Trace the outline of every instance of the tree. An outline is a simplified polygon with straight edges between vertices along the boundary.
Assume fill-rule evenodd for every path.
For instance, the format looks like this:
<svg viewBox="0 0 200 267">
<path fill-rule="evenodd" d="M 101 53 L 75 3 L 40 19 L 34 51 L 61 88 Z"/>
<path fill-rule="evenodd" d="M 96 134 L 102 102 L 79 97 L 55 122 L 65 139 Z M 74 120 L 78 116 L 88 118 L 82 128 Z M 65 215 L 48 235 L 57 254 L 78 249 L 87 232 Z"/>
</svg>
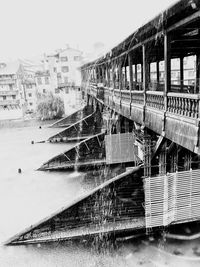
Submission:
<svg viewBox="0 0 200 267">
<path fill-rule="evenodd" d="M 47 93 L 49 94 L 39 94 L 38 97 L 37 107 L 36 110 L 38 118 L 42 120 L 47 120 L 60 118 L 63 116 L 64 112 L 64 103 L 62 99 L 58 96 L 53 95 L 52 93 Z"/>
</svg>

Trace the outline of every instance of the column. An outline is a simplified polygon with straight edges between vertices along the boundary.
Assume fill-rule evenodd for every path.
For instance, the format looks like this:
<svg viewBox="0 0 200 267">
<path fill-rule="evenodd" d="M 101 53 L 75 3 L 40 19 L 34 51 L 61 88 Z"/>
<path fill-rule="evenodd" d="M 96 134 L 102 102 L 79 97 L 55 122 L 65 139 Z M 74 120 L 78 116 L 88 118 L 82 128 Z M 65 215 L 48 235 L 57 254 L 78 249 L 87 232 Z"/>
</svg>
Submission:
<svg viewBox="0 0 200 267">
<path fill-rule="evenodd" d="M 196 93 L 200 93 L 200 54 L 197 54 L 196 57 Z"/>
<path fill-rule="evenodd" d="M 116 62 L 112 61 L 112 77 L 113 91 L 115 88 L 115 77 L 116 79 L 115 74 L 115 63 Z"/>
<path fill-rule="evenodd" d="M 120 97 L 120 105 L 121 107 L 122 96 L 121 92 L 123 84 L 121 83 L 123 82 L 122 79 L 122 58 L 119 58 L 118 68 L 119 74 L 119 83 Z"/>
<path fill-rule="evenodd" d="M 146 48 L 144 44 L 142 47 L 143 55 L 143 65 L 142 63 L 143 67 L 142 69 L 143 71 L 143 83 L 144 99 L 144 107 L 146 104 L 146 91 L 148 90 L 148 86 L 149 70 L 149 64 L 147 62 Z"/>
<path fill-rule="evenodd" d="M 137 85 L 137 64 L 135 64 L 135 86 L 137 90 L 136 83 Z"/>
<path fill-rule="evenodd" d="M 132 59 L 131 54 L 128 54 L 129 69 L 129 87 L 131 92 L 133 89 L 133 74 L 132 63 Z"/>
<path fill-rule="evenodd" d="M 167 171 L 167 146 L 166 142 L 165 142 L 162 147 L 159 155 L 159 175 L 165 175 Z"/>
<path fill-rule="evenodd" d="M 184 58 L 182 55 L 180 58 L 180 91 L 183 92 L 184 86 L 184 65 L 183 60 L 184 62 Z"/>
<path fill-rule="evenodd" d="M 107 86 L 109 89 L 110 85 L 110 67 L 108 62 L 106 65 L 107 81 Z"/>
<path fill-rule="evenodd" d="M 129 131 L 129 120 L 126 118 L 124 118 L 124 121 L 125 133 L 128 133 Z"/>
<path fill-rule="evenodd" d="M 157 82 L 157 87 L 159 87 L 160 76 L 159 75 L 159 61 L 157 61 L 156 64 L 156 68 Z"/>
<path fill-rule="evenodd" d="M 170 40 L 171 39 L 170 36 L 166 33 L 165 32 L 164 39 L 164 55 L 165 73 L 165 78 L 164 95 L 164 101 L 165 111 L 167 111 L 167 94 L 170 90 L 171 86 L 171 57 Z"/>
</svg>

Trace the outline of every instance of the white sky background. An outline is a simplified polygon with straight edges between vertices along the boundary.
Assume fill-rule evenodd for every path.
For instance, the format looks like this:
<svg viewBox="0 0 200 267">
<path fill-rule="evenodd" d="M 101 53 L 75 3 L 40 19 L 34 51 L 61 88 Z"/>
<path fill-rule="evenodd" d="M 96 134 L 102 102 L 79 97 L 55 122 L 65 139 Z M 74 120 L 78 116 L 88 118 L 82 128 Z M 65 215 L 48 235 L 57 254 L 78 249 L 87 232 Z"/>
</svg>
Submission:
<svg viewBox="0 0 200 267">
<path fill-rule="evenodd" d="M 112 47 L 123 40 L 135 30 L 177 1 L 175 0 L 82 0 L 0 0 L 1 5 L 0 26 L 0 61 L 21 58 L 29 58 L 47 52 L 53 52 L 53 50 L 64 47 L 67 43 L 71 45 L 87 51 L 91 49 L 94 43 L 99 41 L 105 44 L 108 49 Z"/>
</svg>

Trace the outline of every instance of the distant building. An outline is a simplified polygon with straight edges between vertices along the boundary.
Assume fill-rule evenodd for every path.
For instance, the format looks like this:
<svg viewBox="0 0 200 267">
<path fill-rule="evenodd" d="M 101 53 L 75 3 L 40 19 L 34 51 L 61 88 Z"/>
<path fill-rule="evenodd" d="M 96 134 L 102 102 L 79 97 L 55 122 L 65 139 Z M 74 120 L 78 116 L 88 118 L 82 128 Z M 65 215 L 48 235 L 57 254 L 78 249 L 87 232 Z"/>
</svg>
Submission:
<svg viewBox="0 0 200 267">
<path fill-rule="evenodd" d="M 37 91 L 37 92 L 41 94 L 45 94 L 51 91 L 52 91 L 52 86 L 50 82 L 50 74 L 48 70 L 44 71 L 37 71 L 35 74 L 35 80 Z"/>
<path fill-rule="evenodd" d="M 17 74 L 20 68 L 20 66 L 19 62 L 12 62 L 10 63 L 0 63 L 0 119 L 16 119 L 21 118 L 23 114 L 22 110 L 21 93 L 20 81 Z"/>
<path fill-rule="evenodd" d="M 36 111 L 37 103 L 37 90 L 36 83 L 34 78 L 28 78 L 24 80 L 23 84 L 25 92 L 26 106 L 26 112 L 34 112 Z"/>
<path fill-rule="evenodd" d="M 15 62 L 7 63 L 0 63 L 0 119 L 11 119 L 22 118 L 24 114 L 31 112 L 35 112 L 37 107 L 38 95 L 42 94 L 43 95 L 49 93 L 57 94 L 63 98 L 67 114 L 77 108 L 78 103 L 77 101 L 79 92 L 78 88 L 80 88 L 81 82 L 80 66 L 83 64 L 83 55 L 81 51 L 68 46 L 64 49 L 61 49 L 50 55 L 45 55 L 41 59 L 33 60 L 19 60 Z"/>
<path fill-rule="evenodd" d="M 68 113 L 72 112 L 78 107 L 79 90 L 81 83 L 81 78 L 80 67 L 83 62 L 83 53 L 79 50 L 78 50 L 68 46 L 64 49 L 57 50 L 54 54 L 49 55 L 45 55 L 43 62 L 46 70 L 49 72 L 50 86 L 49 90 L 55 94 L 59 94 L 63 98 L 65 106 L 65 112 Z"/>
<path fill-rule="evenodd" d="M 80 69 L 79 69 L 83 62 L 83 53 L 79 50 L 67 46 L 67 48 L 58 50 L 54 54 L 50 55 L 45 55 L 44 61 L 45 69 L 50 71 L 49 72 L 51 78 L 52 88 L 53 86 L 56 94 L 58 92 L 55 89 L 60 88 L 60 89 L 67 86 L 80 86 L 81 82 L 81 78 Z"/>
<path fill-rule="evenodd" d="M 42 60 L 20 60 L 20 68 L 21 72 L 19 73 L 22 75 L 17 75 L 20 77 L 21 85 L 23 93 L 21 96 L 25 103 L 25 107 L 26 113 L 33 112 L 37 111 L 36 110 L 38 98 L 38 91 L 41 93 L 46 92 L 50 89 L 48 84 L 48 88 L 45 83 L 46 72 L 44 71 L 44 67 L 41 61 Z M 41 84 L 40 82 L 41 79 Z"/>
</svg>

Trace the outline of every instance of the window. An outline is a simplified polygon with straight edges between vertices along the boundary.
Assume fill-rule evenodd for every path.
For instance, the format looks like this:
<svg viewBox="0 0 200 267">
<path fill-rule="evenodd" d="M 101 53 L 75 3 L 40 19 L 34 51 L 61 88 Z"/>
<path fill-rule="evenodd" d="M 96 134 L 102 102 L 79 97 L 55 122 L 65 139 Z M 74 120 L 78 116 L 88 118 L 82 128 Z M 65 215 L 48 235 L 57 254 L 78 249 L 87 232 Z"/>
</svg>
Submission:
<svg viewBox="0 0 200 267">
<path fill-rule="evenodd" d="M 30 97 L 32 97 L 32 94 L 30 93 L 27 95 Z"/>
<path fill-rule="evenodd" d="M 3 100 L 6 100 L 6 96 L 3 96 Z"/>
<path fill-rule="evenodd" d="M 28 104 L 31 106 L 34 104 L 31 102 Z"/>
<path fill-rule="evenodd" d="M 61 73 L 57 73 L 57 78 L 61 78 Z"/>
<path fill-rule="evenodd" d="M 63 73 L 68 72 L 69 72 L 69 67 L 68 66 L 64 66 L 61 68 L 62 72 L 65 72 Z"/>
<path fill-rule="evenodd" d="M 11 97 L 14 99 L 16 99 L 16 96 L 14 95 Z"/>
<path fill-rule="evenodd" d="M 42 84 L 42 80 L 41 77 L 39 77 L 38 76 L 37 81 L 40 86 Z"/>
<path fill-rule="evenodd" d="M 46 93 L 46 89 L 43 89 L 43 93 Z"/>
<path fill-rule="evenodd" d="M 80 61 L 80 56 L 74 56 L 74 61 Z"/>
<path fill-rule="evenodd" d="M 45 77 L 45 84 L 49 84 L 49 77 Z"/>
<path fill-rule="evenodd" d="M 57 78 L 58 85 L 59 84 L 63 83 L 62 82 L 62 79 L 61 78 Z"/>
<path fill-rule="evenodd" d="M 171 74 L 171 78 L 176 78 L 176 72 L 172 71 Z"/>
<path fill-rule="evenodd" d="M 53 69 L 54 72 L 57 72 L 57 68 L 55 66 Z"/>
<path fill-rule="evenodd" d="M 67 62 L 68 61 L 68 57 L 66 55 L 65 57 L 61 57 L 60 60 L 63 62 Z"/>
<path fill-rule="evenodd" d="M 64 83 L 68 83 L 68 77 L 64 77 Z"/>
<path fill-rule="evenodd" d="M 11 84 L 9 84 L 9 90 L 12 90 L 13 89 L 13 85 Z"/>
<path fill-rule="evenodd" d="M 190 77 L 194 77 L 194 71 L 188 71 L 188 76 Z"/>
</svg>

